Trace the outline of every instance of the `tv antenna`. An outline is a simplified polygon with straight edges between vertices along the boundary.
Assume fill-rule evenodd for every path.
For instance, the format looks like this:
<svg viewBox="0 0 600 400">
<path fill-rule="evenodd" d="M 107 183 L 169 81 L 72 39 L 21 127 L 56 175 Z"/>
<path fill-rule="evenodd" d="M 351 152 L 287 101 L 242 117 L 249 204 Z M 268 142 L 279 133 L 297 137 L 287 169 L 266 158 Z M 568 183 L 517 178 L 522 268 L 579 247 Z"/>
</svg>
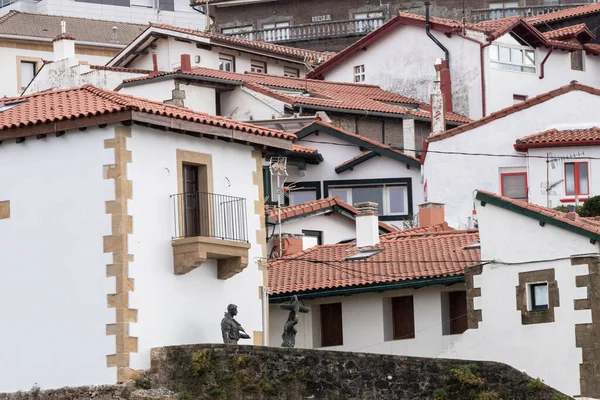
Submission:
<svg viewBox="0 0 600 400">
<path fill-rule="evenodd" d="M 541 183 L 542 190 L 542 194 L 546 193 L 546 206 L 550 209 L 550 193 L 554 196 L 556 195 L 556 192 L 552 190 L 557 187 L 561 183 L 565 180 L 563 179 L 554 182 L 550 182 L 550 169 L 555 169 L 557 165 L 567 160 L 575 159 L 583 157 L 585 155 L 583 151 L 580 151 L 576 153 L 564 154 L 556 155 L 551 152 L 547 152 L 546 157 L 546 181 Z"/>
<path fill-rule="evenodd" d="M 278 216 L 277 220 L 279 236 L 279 255 L 283 254 L 282 253 L 282 234 L 281 211 L 281 204 L 283 195 L 285 195 L 283 185 L 287 179 L 288 175 L 287 170 L 287 157 L 271 157 L 269 162 L 270 164 L 270 173 L 271 177 L 276 176 L 277 180 L 277 208 Z M 283 176 L 283 183 L 281 180 Z"/>
</svg>

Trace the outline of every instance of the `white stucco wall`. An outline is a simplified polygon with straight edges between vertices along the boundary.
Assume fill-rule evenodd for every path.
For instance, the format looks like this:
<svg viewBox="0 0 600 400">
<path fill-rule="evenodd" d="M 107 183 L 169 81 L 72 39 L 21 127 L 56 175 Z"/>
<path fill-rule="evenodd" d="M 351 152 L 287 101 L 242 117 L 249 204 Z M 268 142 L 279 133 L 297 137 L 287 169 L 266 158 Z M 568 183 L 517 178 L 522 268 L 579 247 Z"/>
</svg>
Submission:
<svg viewBox="0 0 600 400">
<path fill-rule="evenodd" d="M 426 34 L 423 28 L 405 25 L 398 25 L 379 39 L 369 45 L 366 51 L 358 51 L 325 73 L 324 78 L 331 81 L 354 82 L 354 65 L 365 65 L 366 79 L 365 83 L 376 84 L 386 90 L 394 92 L 429 103 L 435 74 L 434 64 L 436 59 L 444 57 L 444 53 Z M 449 49 L 454 111 L 472 118 L 481 118 L 481 88 L 479 44 L 454 35 L 450 38 L 439 32 L 431 31 L 434 36 Z"/>
<path fill-rule="evenodd" d="M 556 127 L 558 129 L 573 123 L 573 116 L 578 115 L 577 125 L 591 127 L 599 124 L 597 109 L 600 104 L 600 97 L 579 91 L 573 91 L 532 107 L 493 121 L 481 126 L 442 140 L 429 143 L 429 150 L 447 152 L 484 153 L 520 156 L 525 154 L 515 152 L 513 145 L 518 138 Z M 452 154 L 443 154 L 428 152 L 425 160 L 424 173 L 428 188 L 428 201 L 445 203 L 445 218 L 452 227 L 467 227 L 467 217 L 472 215 L 474 190 L 481 189 L 501 193 L 500 172 L 505 169 L 527 170 L 527 159 L 523 157 L 490 157 Z M 541 182 L 529 179 L 531 193 L 538 189 Z"/>
<path fill-rule="evenodd" d="M 262 94 L 243 87 L 236 87 L 234 90 L 221 93 L 221 109 L 223 115 L 233 119 L 245 121 L 271 119 L 282 117 L 284 116 L 284 103 L 271 97 Z"/>
<path fill-rule="evenodd" d="M 156 53 L 158 61 L 158 68 L 162 71 L 170 71 L 179 68 L 182 54 L 189 54 L 191 57 L 192 66 L 215 69 L 219 69 L 219 54 L 227 55 L 235 57 L 235 72 L 241 73 L 250 72 L 250 68 L 251 60 L 266 62 L 267 66 L 267 73 L 275 75 L 283 75 L 284 66 L 295 68 L 299 69 L 300 76 L 304 77 L 306 73 L 306 66 L 298 61 L 286 61 L 287 57 L 282 56 L 281 58 L 263 56 L 249 51 L 245 51 L 241 48 L 235 49 L 213 45 L 210 50 L 196 47 L 196 42 L 205 42 L 208 46 L 211 40 L 191 35 L 182 35 L 193 41 L 189 43 L 174 40 L 173 37 L 159 40 L 157 43 Z M 149 53 L 139 57 L 129 66 L 135 68 L 152 69 L 152 55 Z M 200 62 L 196 62 L 195 56 L 200 56 Z"/>
<path fill-rule="evenodd" d="M 65 59 L 44 65 L 24 93 L 29 94 L 49 89 L 57 90 L 78 87 L 84 84 L 91 84 L 97 87 L 110 90 L 114 90 L 124 80 L 144 76 L 144 74 L 115 71 L 92 69 L 87 64 L 79 64 L 77 59 Z"/>
<path fill-rule="evenodd" d="M 71 131 L 59 138 L 52 136 L 42 140 L 28 138 L 26 142 L 5 141 L 0 148 L 0 201 L 10 200 L 11 218 L 0 220 L 0 305 L 0 318 L 3 327 L 0 331 L 0 392 L 30 389 L 36 382 L 42 389 L 116 382 L 116 370 L 106 366 L 106 356 L 115 353 L 115 338 L 106 334 L 106 323 L 115 323 L 115 311 L 107 307 L 107 295 L 115 290 L 114 278 L 106 278 L 106 265 L 112 262 L 110 255 L 103 253 L 103 237 L 111 233 L 111 218 L 105 212 L 105 201 L 114 199 L 114 181 L 103 179 L 103 165 L 114 164 L 114 152 L 104 148 L 104 140 L 114 136 L 114 131 L 110 127 L 103 129 L 91 128 L 84 132 Z"/>
<path fill-rule="evenodd" d="M 573 202 L 561 202 L 561 200 L 575 200 L 575 196 L 567 196 L 565 188 L 565 163 L 572 162 L 588 162 L 589 197 L 600 194 L 600 174 L 596 173 L 595 169 L 598 168 L 600 157 L 600 148 L 597 146 L 580 146 L 576 147 L 566 147 L 530 149 L 528 153 L 532 157 L 528 159 L 529 180 L 533 183 L 530 186 L 529 196 L 531 202 L 545 206 L 547 201 L 545 187 L 547 179 L 551 184 L 564 180 L 551 190 L 549 198 L 550 202 L 549 207 L 555 207 L 562 204 L 576 204 Z M 551 156 L 558 157 L 554 169 L 550 163 L 550 166 L 547 170 L 546 165 L 546 159 L 547 153 L 551 153 Z M 582 204 L 586 198 L 580 198 L 578 204 Z M 563 161 L 559 157 L 566 157 Z M 539 183 L 543 183 L 544 187 Z"/>
<path fill-rule="evenodd" d="M 48 51 L 28 50 L 16 48 L 0 47 L 0 60 L 3 60 L 0 64 L 0 75 L 2 78 L 0 81 L 0 97 L 6 96 L 11 97 L 19 96 L 22 92 L 17 78 L 20 65 L 17 60 L 17 57 L 24 57 L 38 59 L 49 60 L 53 60 L 53 51 Z M 96 56 L 80 54 L 76 54 L 74 58 L 78 61 L 86 61 L 91 64 L 98 65 L 104 65 L 111 57 Z"/>
<path fill-rule="evenodd" d="M 591 310 L 574 311 L 574 299 L 586 298 L 587 288 L 577 288 L 575 276 L 587 274 L 587 265 L 572 266 L 569 256 L 598 252 L 598 245 L 592 245 L 587 238 L 547 224 L 542 228 L 538 221 L 488 204 L 484 208 L 477 203 L 480 227 L 482 260 L 497 260 L 518 264 L 506 265 L 495 263 L 484 266 L 482 274 L 474 277 L 474 286 L 481 289 L 481 297 L 475 299 L 475 309 L 482 309 L 482 319 L 478 328 L 466 331 L 460 340 L 442 354 L 442 357 L 497 361 L 506 363 L 534 377 L 539 377 L 551 386 L 570 395 L 579 395 L 579 365 L 582 361 L 582 350 L 575 346 L 575 324 L 591 322 Z M 560 306 L 554 308 L 555 322 L 541 324 L 521 325 L 521 313 L 516 306 L 516 288 L 519 284 L 518 273 L 551 268 L 555 269 L 555 278 L 558 284 Z M 528 261 L 548 260 L 557 258 L 567 258 L 562 260 L 539 263 L 524 263 Z"/>
<path fill-rule="evenodd" d="M 135 281 L 135 291 L 130 294 L 130 307 L 138 309 L 138 322 L 131 325 L 131 335 L 139 337 L 139 353 L 130 355 L 132 368 L 148 368 L 150 361 L 150 348 L 158 346 L 193 343 L 222 343 L 220 322 L 229 302 L 239 305 L 239 320 L 248 333 L 262 330 L 261 302 L 258 296 L 258 289 L 263 281 L 263 276 L 257 265 L 262 250 L 256 242 L 256 230 L 260 228 L 259 215 L 254 215 L 254 201 L 258 200 L 258 187 L 253 184 L 252 174 L 256 168 L 256 162 L 251 156 L 251 147 L 142 128 L 134 125 L 132 138 L 128 140 L 128 149 L 132 151 L 133 162 L 128 166 L 128 177 L 133 183 L 133 198 L 130 202 L 130 213 L 133 217 L 133 233 L 130 238 L 130 252 L 136 257 L 130 268 L 130 275 Z M 248 237 L 252 244 L 249 255 L 249 266 L 242 272 L 227 280 L 217 280 L 216 260 L 208 260 L 200 267 L 184 275 L 176 276 L 173 272 L 173 253 L 171 242 L 173 231 L 173 205 L 169 195 L 178 193 L 176 153 L 177 148 L 212 155 L 214 193 L 246 198 L 248 214 Z M 253 344 L 252 340 L 242 340 L 239 344 Z"/>
<path fill-rule="evenodd" d="M 203 30 L 205 22 L 203 14 L 193 10 L 187 0 L 175 0 L 175 11 L 168 11 L 162 10 L 158 13 L 156 8 L 137 6 L 128 7 L 103 4 L 97 4 L 67 0 L 43 0 L 36 2 L 21 0 L 6 8 L 27 12 L 56 15 L 118 21 L 145 24 L 150 22 L 174 25 L 186 28 Z M 3 8 L 0 11 L 0 16 L 9 11 Z"/>
<path fill-rule="evenodd" d="M 317 348 L 320 340 L 320 319 L 319 304 L 342 302 L 343 346 L 324 347 L 325 350 L 334 350 L 412 356 L 435 357 L 462 335 L 442 335 L 442 292 L 464 290 L 464 284 L 456 284 L 451 286 L 434 286 L 417 289 L 406 289 L 386 291 L 382 293 L 369 293 L 340 297 L 333 297 L 303 301 L 304 305 L 310 308 L 309 314 L 301 314 L 297 325 L 296 348 Z M 414 295 L 415 339 L 385 340 L 386 335 L 385 330 L 391 318 L 391 307 L 385 307 L 386 302 L 392 297 Z M 288 311 L 283 310 L 276 304 L 270 304 L 270 346 L 281 346 L 283 327 L 288 316 Z"/>
<path fill-rule="evenodd" d="M 172 98 L 172 92 L 175 88 L 174 80 L 170 79 L 168 80 L 163 80 L 147 82 L 140 85 L 134 85 L 121 88 L 118 93 L 126 94 L 161 102 Z"/>
</svg>

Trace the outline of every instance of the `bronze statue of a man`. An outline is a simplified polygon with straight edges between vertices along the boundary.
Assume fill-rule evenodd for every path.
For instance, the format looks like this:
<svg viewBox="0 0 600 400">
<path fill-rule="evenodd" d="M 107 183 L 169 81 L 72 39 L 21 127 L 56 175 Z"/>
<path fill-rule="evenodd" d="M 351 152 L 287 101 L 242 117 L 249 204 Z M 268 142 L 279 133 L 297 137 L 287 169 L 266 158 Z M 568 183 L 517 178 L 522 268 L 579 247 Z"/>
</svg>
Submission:
<svg viewBox="0 0 600 400">
<path fill-rule="evenodd" d="M 221 326 L 223 341 L 226 344 L 237 344 L 239 339 L 250 339 L 250 336 L 246 333 L 241 324 L 237 322 L 234 318 L 237 313 L 237 305 L 231 304 L 227 307 L 227 311 L 224 316 L 221 322 Z"/>
<path fill-rule="evenodd" d="M 288 318 L 284 326 L 284 331 L 282 335 L 283 341 L 281 347 L 287 347 L 291 348 L 295 347 L 295 339 L 297 332 L 295 327 L 298 323 L 298 313 L 309 313 L 309 308 L 302 305 L 295 294 L 288 303 L 280 305 L 280 309 L 281 308 L 289 311 Z"/>
</svg>

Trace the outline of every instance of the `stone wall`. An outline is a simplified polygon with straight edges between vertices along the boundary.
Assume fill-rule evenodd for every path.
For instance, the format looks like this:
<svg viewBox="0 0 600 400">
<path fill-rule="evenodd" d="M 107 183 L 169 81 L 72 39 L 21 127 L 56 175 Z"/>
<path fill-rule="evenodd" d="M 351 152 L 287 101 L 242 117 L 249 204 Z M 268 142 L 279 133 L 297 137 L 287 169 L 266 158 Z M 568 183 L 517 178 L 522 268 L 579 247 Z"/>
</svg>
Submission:
<svg viewBox="0 0 600 400">
<path fill-rule="evenodd" d="M 137 385 L 132 382 L 127 384 L 73 387 L 49 390 L 41 390 L 38 388 L 32 388 L 32 390 L 7 394 L 0 393 L 0 400 L 87 400 L 91 399 L 98 400 L 177 400 L 181 397 L 165 388 L 151 389 L 142 389 L 136 386 L 144 385 L 145 382 L 139 381 Z"/>
<path fill-rule="evenodd" d="M 298 349 L 289 349 L 249 346 L 203 345 L 189 345 L 159 348 L 152 351 L 151 370 L 147 372 L 146 377 L 154 387 L 166 387 L 187 399 L 302 399 L 434 399 L 438 400 L 485 399 L 545 399 L 560 400 L 569 398 L 507 365 L 490 362 L 473 362 L 458 360 L 436 359 Z"/>
</svg>

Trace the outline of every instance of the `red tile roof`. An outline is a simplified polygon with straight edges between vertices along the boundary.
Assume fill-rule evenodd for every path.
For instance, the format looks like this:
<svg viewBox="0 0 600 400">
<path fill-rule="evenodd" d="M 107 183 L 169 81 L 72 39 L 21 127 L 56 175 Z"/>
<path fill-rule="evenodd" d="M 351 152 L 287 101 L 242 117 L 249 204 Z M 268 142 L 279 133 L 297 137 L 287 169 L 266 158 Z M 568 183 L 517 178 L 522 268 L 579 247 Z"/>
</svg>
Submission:
<svg viewBox="0 0 600 400">
<path fill-rule="evenodd" d="M 549 147 L 576 146 L 600 145 L 600 128 L 596 127 L 595 128 L 562 130 L 552 129 L 517 139 L 515 146 L 516 151 L 525 151 L 529 148 L 533 148 L 538 147 L 542 148 Z"/>
<path fill-rule="evenodd" d="M 493 121 L 494 121 L 552 99 L 558 96 L 575 91 L 581 91 L 596 95 L 600 95 L 600 90 L 575 82 L 570 84 L 540 95 L 534 97 L 514 105 L 490 114 L 480 119 L 470 123 L 456 127 L 440 134 L 431 136 L 426 139 L 427 143 L 439 141 L 482 126 Z"/>
<path fill-rule="evenodd" d="M 600 4 L 591 4 L 582 6 L 571 8 L 566 9 L 550 13 L 533 16 L 526 18 L 527 21 L 535 26 L 549 23 L 562 20 L 586 15 L 594 13 L 600 12 Z"/>
<path fill-rule="evenodd" d="M 517 16 L 509 17 L 491 20 L 483 21 L 476 24 L 472 24 L 468 25 L 468 29 L 484 33 L 490 38 L 495 39 L 499 37 L 508 32 L 517 25 L 521 23 L 523 17 Z"/>
<path fill-rule="evenodd" d="M 89 65 L 90 69 L 102 70 L 118 72 L 130 73 L 135 74 L 148 74 L 152 72 L 152 71 L 144 69 L 129 68 L 123 67 L 116 67 L 101 65 Z"/>
<path fill-rule="evenodd" d="M 585 36 L 590 40 L 586 40 L 588 41 L 592 40 L 596 37 L 588 28 L 585 23 L 574 25 L 561 28 L 541 33 L 544 37 L 550 40 L 564 40 L 569 39 L 576 38 L 580 36 Z"/>
<path fill-rule="evenodd" d="M 464 250 L 464 248 L 479 241 L 479 234 L 475 232 L 460 232 L 453 234 L 445 234 L 425 236 L 411 235 L 383 241 L 371 249 L 380 249 L 384 251 L 363 261 L 344 261 L 347 257 L 360 252 L 353 243 L 316 246 L 301 252 L 270 263 L 269 270 L 269 286 L 272 294 L 282 294 L 389 283 L 424 279 L 462 276 L 466 267 L 477 265 L 481 262 L 479 250 Z"/>
<path fill-rule="evenodd" d="M 296 205 L 281 207 L 281 219 L 284 223 L 287 220 L 301 217 L 305 217 L 310 214 L 320 211 L 329 210 L 337 206 L 356 217 L 357 212 L 356 208 L 336 197 L 330 197 Z M 390 232 L 398 231 L 395 228 L 383 222 L 379 221 L 379 229 Z M 277 207 L 267 210 L 268 217 L 276 221 L 278 220 L 278 211 Z"/>
<path fill-rule="evenodd" d="M 287 77 L 258 73 L 236 73 L 204 68 L 193 68 L 190 72 L 183 71 L 165 72 L 155 75 L 130 79 L 123 82 L 123 87 L 133 83 L 171 75 L 183 75 L 218 79 L 240 84 L 248 88 L 291 105 L 304 105 L 326 110 L 335 109 L 374 112 L 393 115 L 408 115 L 427 119 L 431 118 L 430 106 L 417 100 L 386 91 L 375 85 L 371 85 Z M 466 123 L 472 121 L 466 117 L 453 113 L 447 113 L 445 120 L 456 123 Z M 302 96 L 306 90 L 311 96 Z"/>
<path fill-rule="evenodd" d="M 318 64 L 318 60 L 325 61 L 331 57 L 331 54 L 309 50 L 253 40 L 244 39 L 216 33 L 197 30 L 188 29 L 162 24 L 152 24 L 151 27 L 200 37 L 209 39 L 213 41 L 231 45 L 240 46 L 295 58 L 300 61 L 309 58 Z"/>
<path fill-rule="evenodd" d="M 59 121 L 76 119 L 126 111 L 136 111 L 163 116 L 255 134 L 261 136 L 266 136 L 290 140 L 296 140 L 296 135 L 257 126 L 184 108 L 153 101 L 98 88 L 88 84 L 78 88 L 53 91 L 45 91 L 22 97 L 0 99 L 0 107 L 15 103 L 21 103 L 12 108 L 0 112 L 0 140 L 4 130 L 37 125 Z"/>
<path fill-rule="evenodd" d="M 449 226 L 447 222 L 433 226 L 423 227 L 417 227 L 409 229 L 395 231 L 384 235 L 380 235 L 380 240 L 384 241 L 387 240 L 395 240 L 402 237 L 411 236 L 420 236 L 435 235 L 452 233 L 471 232 L 469 231 L 458 231 L 453 228 Z M 476 233 L 476 230 L 471 231 Z"/>
<path fill-rule="evenodd" d="M 340 164 L 335 167 L 336 172 L 338 172 L 338 169 L 344 168 L 346 166 L 364 157 L 370 156 L 373 152 L 369 150 L 363 152 L 352 158 Z"/>
<path fill-rule="evenodd" d="M 600 222 L 590 219 L 578 217 L 575 213 L 565 213 L 549 208 L 522 201 L 509 198 L 490 192 L 482 190 L 478 190 L 477 192 L 493 198 L 501 200 L 502 203 L 513 205 L 523 210 L 527 210 L 532 212 L 552 219 L 558 222 L 569 225 L 575 228 L 579 228 L 585 231 L 596 235 L 600 235 Z"/>
<path fill-rule="evenodd" d="M 305 153 L 309 154 L 318 153 L 318 150 L 316 149 L 311 148 L 295 144 L 293 144 L 292 147 L 292 151 L 300 153 Z"/>
</svg>

